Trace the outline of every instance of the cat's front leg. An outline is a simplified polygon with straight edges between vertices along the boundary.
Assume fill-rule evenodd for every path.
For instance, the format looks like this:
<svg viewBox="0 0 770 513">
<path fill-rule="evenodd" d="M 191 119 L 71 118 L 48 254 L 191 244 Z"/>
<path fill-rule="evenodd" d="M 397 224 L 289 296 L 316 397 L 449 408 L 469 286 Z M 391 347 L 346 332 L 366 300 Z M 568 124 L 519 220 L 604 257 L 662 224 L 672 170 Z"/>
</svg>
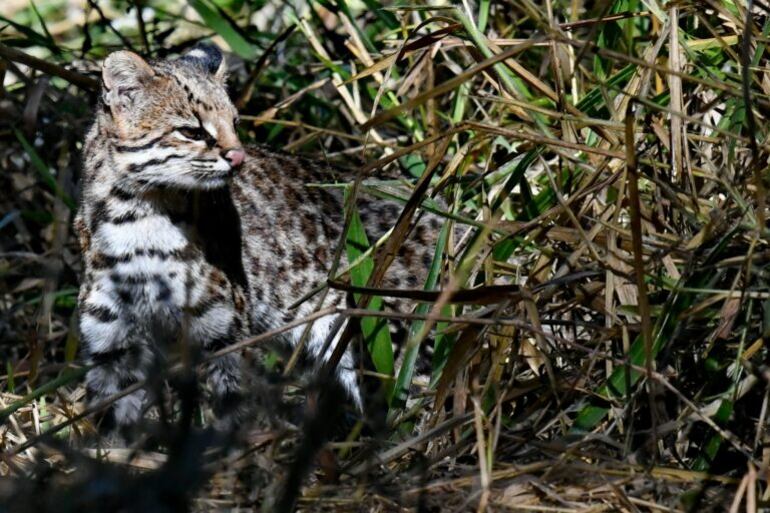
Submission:
<svg viewBox="0 0 770 513">
<path fill-rule="evenodd" d="M 238 427 L 244 419 L 243 368 L 244 362 L 240 352 L 231 352 L 214 358 L 214 354 L 244 339 L 248 332 L 246 317 L 246 299 L 241 288 L 233 284 L 222 271 L 211 265 L 203 263 L 197 273 L 198 279 L 188 285 L 193 289 L 190 295 L 191 301 L 185 309 L 185 319 L 189 324 L 188 335 L 202 351 L 202 357 L 206 362 L 204 368 L 207 389 L 210 395 L 211 404 L 215 417 L 215 424 L 219 429 L 228 430 Z"/>
<path fill-rule="evenodd" d="M 158 359 L 154 349 L 141 329 L 137 329 L 132 319 L 126 317 L 126 309 L 98 284 L 87 289 L 81 298 L 80 315 L 80 328 L 86 353 L 86 364 L 90 367 L 86 375 L 86 387 L 89 406 L 94 407 L 109 401 L 116 395 L 137 384 L 145 381 L 151 374 L 151 368 Z M 100 428 L 107 432 L 117 430 L 122 436 L 130 436 L 130 430 L 140 422 L 148 402 L 147 388 L 143 386 L 104 406 L 96 415 Z"/>
</svg>

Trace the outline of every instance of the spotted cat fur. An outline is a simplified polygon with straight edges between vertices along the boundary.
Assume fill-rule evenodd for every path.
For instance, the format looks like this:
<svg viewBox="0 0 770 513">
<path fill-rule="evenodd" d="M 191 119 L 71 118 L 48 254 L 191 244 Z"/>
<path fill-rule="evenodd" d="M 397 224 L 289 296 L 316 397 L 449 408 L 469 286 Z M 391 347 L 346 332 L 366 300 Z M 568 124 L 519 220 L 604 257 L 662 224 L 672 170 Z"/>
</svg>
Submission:
<svg viewBox="0 0 770 513">
<path fill-rule="evenodd" d="M 102 97 L 83 149 L 84 171 L 80 208 L 75 221 L 86 265 L 79 296 L 80 328 L 89 366 L 86 382 L 90 400 L 98 402 L 153 374 L 180 339 L 203 354 L 216 351 L 250 334 L 260 333 L 311 313 L 316 301 L 308 301 L 292 311 L 287 307 L 328 278 L 332 255 L 343 228 L 344 206 L 339 190 L 306 186 L 310 183 L 352 180 L 351 176 L 320 163 L 259 147 L 242 148 L 236 130 L 237 113 L 225 90 L 226 64 L 217 48 L 203 43 L 177 59 L 148 62 L 128 51 L 113 52 L 104 62 Z M 438 224 L 436 218 L 420 223 L 387 274 L 385 286 L 397 287 L 420 285 L 430 262 Z M 226 416 L 242 395 L 243 362 L 240 354 L 232 353 L 209 363 L 207 383 L 217 414 Z M 401 209 L 395 204 L 364 198 L 358 206 L 371 242 L 394 225 Z M 117 401 L 109 414 L 119 427 L 135 425 L 152 399 L 143 388 Z M 308 357 L 318 364 L 327 361 L 333 348 L 321 353 L 335 319 L 325 317 L 315 322 L 306 345 Z M 352 403 L 361 409 L 362 401 L 351 351 L 347 351 L 335 374 Z M 325 305 L 344 305 L 345 294 L 331 290 Z M 298 327 L 283 338 L 290 346 L 298 343 L 304 328 Z"/>
</svg>

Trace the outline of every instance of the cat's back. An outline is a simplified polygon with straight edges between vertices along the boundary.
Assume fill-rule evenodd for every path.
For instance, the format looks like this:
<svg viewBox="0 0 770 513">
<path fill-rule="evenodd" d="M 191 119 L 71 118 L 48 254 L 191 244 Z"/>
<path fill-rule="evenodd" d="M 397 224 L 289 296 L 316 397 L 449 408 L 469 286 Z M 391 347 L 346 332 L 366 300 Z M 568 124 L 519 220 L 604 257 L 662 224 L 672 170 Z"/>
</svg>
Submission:
<svg viewBox="0 0 770 513">
<path fill-rule="evenodd" d="M 344 226 L 345 203 L 343 186 L 352 182 L 356 173 L 339 169 L 322 162 L 271 150 L 260 145 L 247 148 L 248 157 L 231 184 L 233 201 L 241 219 L 244 266 L 254 301 L 268 303 L 279 310 L 284 309 L 327 279 L 334 254 Z M 386 275 L 385 287 L 421 287 L 431 261 L 440 224 L 437 218 L 428 215 L 415 228 Z M 360 194 L 356 205 L 371 245 L 395 225 L 404 205 Z M 339 303 L 343 295 L 332 290 L 328 303 Z M 346 266 L 347 260 L 343 251 L 340 269 Z"/>
<path fill-rule="evenodd" d="M 294 301 L 295 291 L 310 288 L 327 275 L 336 242 L 341 232 L 344 215 L 341 194 L 337 191 L 312 185 L 334 181 L 334 177 L 324 173 L 324 169 L 305 159 L 269 150 L 259 145 L 247 149 L 248 157 L 231 184 L 233 202 L 240 216 L 244 268 L 250 285 L 252 300 L 267 302 L 281 310 Z"/>
</svg>

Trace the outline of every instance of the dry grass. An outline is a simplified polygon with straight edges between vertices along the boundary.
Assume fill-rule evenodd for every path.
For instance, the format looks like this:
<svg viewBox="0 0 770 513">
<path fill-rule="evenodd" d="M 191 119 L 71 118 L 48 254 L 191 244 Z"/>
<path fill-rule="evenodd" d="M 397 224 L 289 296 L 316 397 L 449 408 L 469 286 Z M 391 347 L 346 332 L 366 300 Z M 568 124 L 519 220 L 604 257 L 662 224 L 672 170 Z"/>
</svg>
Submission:
<svg viewBox="0 0 770 513">
<path fill-rule="evenodd" d="M 357 190 L 392 198 L 392 179 L 408 182 L 414 192 L 391 236 L 359 259 L 378 271 L 351 285 L 375 288 L 390 249 L 397 250 L 417 206 L 446 218 L 445 242 L 438 248 L 431 293 L 402 292 L 416 301 L 414 313 L 400 318 L 408 327 L 401 360 L 374 353 L 393 393 L 386 430 L 312 448 L 297 506 L 304 511 L 754 511 L 769 504 L 767 405 L 768 262 L 766 117 L 770 92 L 766 47 L 770 24 L 765 5 L 720 0 L 681 4 L 640 1 L 463 2 L 398 8 L 371 1 L 298 2 L 295 10 L 281 2 L 218 2 L 227 10 L 217 11 L 208 0 L 186 3 L 145 0 L 146 16 L 141 26 L 126 2 L 98 2 L 101 12 L 75 2 L 37 1 L 40 19 L 26 2 L 5 3 L 0 14 L 18 23 L 0 26 L 0 75 L 6 73 L 0 104 L 0 279 L 3 289 L 0 336 L 7 374 L 0 379 L 2 475 L 77 489 L 78 478 L 46 478 L 47 467 L 90 468 L 66 449 L 91 430 L 88 420 L 74 419 L 84 408 L 73 310 L 80 264 L 69 224 L 77 191 L 78 149 L 92 99 L 89 63 L 127 44 L 161 57 L 192 38 L 208 37 L 233 50 L 233 96 L 242 108 L 242 136 L 363 170 Z M 114 450 L 105 456 L 132 487 L 177 478 L 195 499 L 178 507 L 207 510 L 266 504 L 277 491 L 262 474 L 286 475 L 307 433 L 302 430 L 254 430 L 249 443 L 225 453 L 201 453 L 206 465 L 173 478 L 179 452 Z M 24 493 L 55 497 L 48 488 L 14 483 L 0 489 L 16 508 Z M 420 344 L 433 346 L 433 361 L 418 373 Z M 361 318 L 365 302 L 344 314 Z M 369 315 L 397 319 L 397 313 L 380 311 Z"/>
</svg>

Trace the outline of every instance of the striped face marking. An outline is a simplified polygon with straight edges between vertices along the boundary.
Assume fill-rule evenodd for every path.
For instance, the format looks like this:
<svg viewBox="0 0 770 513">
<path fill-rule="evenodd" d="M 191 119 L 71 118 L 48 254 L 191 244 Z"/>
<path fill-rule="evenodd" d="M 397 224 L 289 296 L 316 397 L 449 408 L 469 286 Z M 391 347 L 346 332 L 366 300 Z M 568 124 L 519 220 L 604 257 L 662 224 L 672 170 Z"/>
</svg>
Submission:
<svg viewBox="0 0 770 513">
<path fill-rule="evenodd" d="M 193 50 L 177 61 L 162 61 L 150 65 L 137 56 L 113 59 L 111 75 L 107 70 L 110 59 L 104 64 L 113 88 L 104 94 L 105 101 L 109 103 L 112 121 L 115 125 L 115 159 L 122 173 L 121 184 L 127 190 L 147 191 L 155 188 L 208 189 L 224 186 L 234 170 L 226 156 L 228 151 L 241 147 L 234 123 L 237 112 L 228 97 L 218 69 L 212 70 L 208 65 L 202 50 Z"/>
</svg>

